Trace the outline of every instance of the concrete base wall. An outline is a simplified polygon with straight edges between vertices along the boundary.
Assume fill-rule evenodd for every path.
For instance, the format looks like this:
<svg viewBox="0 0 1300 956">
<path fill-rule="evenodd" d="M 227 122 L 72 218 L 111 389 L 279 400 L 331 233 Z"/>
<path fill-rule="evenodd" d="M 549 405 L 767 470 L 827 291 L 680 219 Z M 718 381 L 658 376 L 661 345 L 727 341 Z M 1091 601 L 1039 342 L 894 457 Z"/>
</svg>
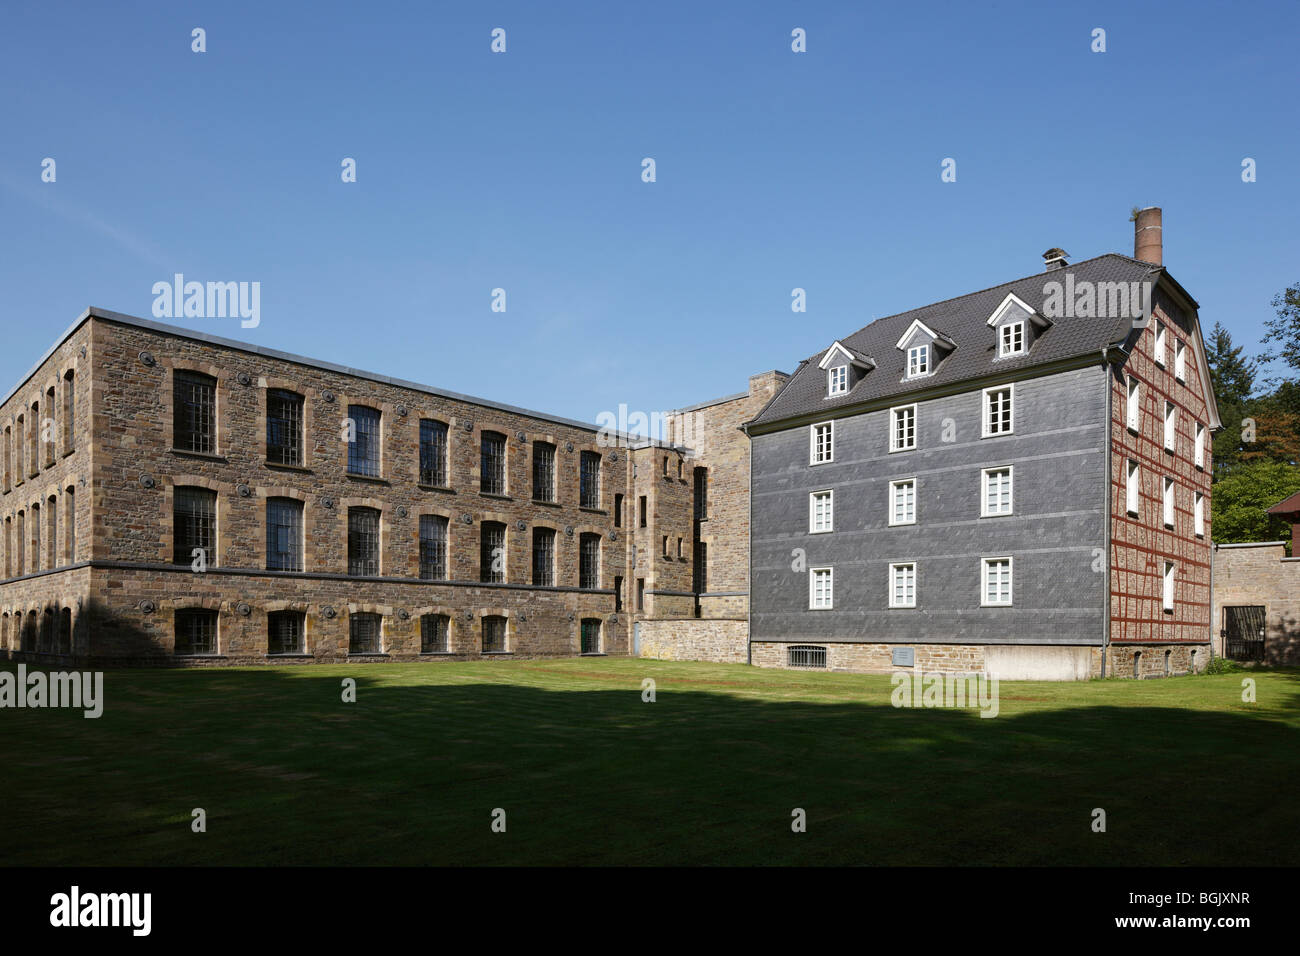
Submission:
<svg viewBox="0 0 1300 956">
<path fill-rule="evenodd" d="M 667 660 L 689 660 L 720 663 L 747 663 L 747 620 L 725 620 L 685 619 L 681 620 L 646 620 L 640 622 L 640 657 Z"/>
<path fill-rule="evenodd" d="M 1084 646 L 987 646 L 985 650 L 985 673 L 990 677 L 1002 680 L 1032 680 L 1055 681 L 1087 680 L 1094 674 L 1094 665 L 1099 671 L 1099 648 Z"/>
</svg>

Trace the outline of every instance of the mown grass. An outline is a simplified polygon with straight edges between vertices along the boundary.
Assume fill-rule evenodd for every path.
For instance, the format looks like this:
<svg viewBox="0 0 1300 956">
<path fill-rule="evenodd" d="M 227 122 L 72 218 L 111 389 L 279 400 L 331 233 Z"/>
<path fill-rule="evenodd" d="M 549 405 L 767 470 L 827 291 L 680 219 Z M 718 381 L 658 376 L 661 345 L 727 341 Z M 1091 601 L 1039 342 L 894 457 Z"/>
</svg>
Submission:
<svg viewBox="0 0 1300 956">
<path fill-rule="evenodd" d="M 628 659 L 575 660 L 108 672 L 104 716 L 87 721 L 79 711 L 0 710 L 0 810 L 8 824 L 0 855 L 6 864 L 97 865 L 464 864 L 907 864 L 1220 865 L 1300 863 L 1295 795 L 1300 783 L 1300 671 L 1133 681 L 1001 684 L 999 717 L 982 720 L 974 710 L 894 709 L 889 678 Z M 207 833 L 191 832 L 191 809 L 207 811 Z M 1242 702 L 1242 676 L 1256 680 L 1257 703 Z M 807 811 L 807 833 L 791 832 L 792 809 Z M 357 680 L 357 703 L 340 700 L 345 677 Z M 493 808 L 506 809 L 507 832 L 490 830 Z M 1107 832 L 1091 830 L 1093 808 L 1107 811 Z M 656 702 L 643 702 L 641 684 L 656 681 Z"/>
</svg>

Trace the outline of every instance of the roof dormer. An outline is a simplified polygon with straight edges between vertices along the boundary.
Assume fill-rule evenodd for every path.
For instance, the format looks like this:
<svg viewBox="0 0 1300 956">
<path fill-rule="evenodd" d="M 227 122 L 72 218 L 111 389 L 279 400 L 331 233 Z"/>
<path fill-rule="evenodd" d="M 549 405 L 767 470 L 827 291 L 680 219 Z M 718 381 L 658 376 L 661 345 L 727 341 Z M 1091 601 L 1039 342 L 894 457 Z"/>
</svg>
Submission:
<svg viewBox="0 0 1300 956">
<path fill-rule="evenodd" d="M 1009 293 L 989 317 L 987 323 L 995 332 L 996 359 L 1009 358 L 1028 353 L 1034 340 L 1051 325 L 1051 321 L 1013 293 Z"/>
<path fill-rule="evenodd" d="M 827 372 L 827 398 L 833 398 L 847 394 L 876 364 L 870 356 L 837 341 L 826 351 L 818 366 Z"/>
<path fill-rule="evenodd" d="M 904 380 L 926 377 L 933 374 L 944 357 L 956 348 L 956 343 L 946 335 L 933 330 L 917 318 L 909 326 L 895 346 L 907 355 Z"/>
</svg>

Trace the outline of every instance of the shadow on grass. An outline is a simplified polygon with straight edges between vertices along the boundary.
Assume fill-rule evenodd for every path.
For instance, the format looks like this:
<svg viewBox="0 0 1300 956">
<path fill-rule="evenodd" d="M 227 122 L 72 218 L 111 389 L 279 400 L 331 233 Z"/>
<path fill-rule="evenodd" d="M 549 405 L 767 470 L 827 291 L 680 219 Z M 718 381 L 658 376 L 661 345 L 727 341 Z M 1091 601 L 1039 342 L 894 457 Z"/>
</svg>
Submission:
<svg viewBox="0 0 1300 956">
<path fill-rule="evenodd" d="M 742 682 L 744 697 L 673 682 L 673 672 L 641 669 L 659 679 L 657 701 L 642 702 L 639 673 L 614 669 L 596 678 L 505 664 L 109 672 L 104 717 L 92 721 L 68 711 L 3 711 L 5 780 L 0 809 L 11 823 L 2 857 L 7 864 L 442 864 L 828 864 L 1295 865 L 1300 729 L 1285 720 L 1251 713 L 1240 701 L 1238 676 L 1185 679 L 1186 694 L 1212 702 L 1214 711 L 1144 706 L 1075 706 L 1010 713 L 1021 686 L 1002 684 L 1003 715 L 982 720 L 975 711 L 892 709 L 887 678 L 863 679 L 861 701 L 764 700 L 762 681 Z M 1267 693 L 1300 691 L 1300 672 L 1274 672 Z M 357 680 L 357 703 L 341 702 L 343 677 Z M 191 809 L 206 810 L 207 833 L 191 832 Z M 807 833 L 790 831 L 795 807 L 807 811 Z M 506 810 L 507 832 L 490 831 L 493 808 Z M 1107 832 L 1092 832 L 1094 807 L 1106 811 Z"/>
</svg>

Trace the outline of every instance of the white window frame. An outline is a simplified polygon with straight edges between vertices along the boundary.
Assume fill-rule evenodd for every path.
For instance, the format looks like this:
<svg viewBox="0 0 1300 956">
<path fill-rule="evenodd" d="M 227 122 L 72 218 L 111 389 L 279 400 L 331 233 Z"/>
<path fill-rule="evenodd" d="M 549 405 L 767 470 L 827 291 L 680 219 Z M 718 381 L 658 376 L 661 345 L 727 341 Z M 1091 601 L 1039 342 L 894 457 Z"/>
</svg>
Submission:
<svg viewBox="0 0 1300 956">
<path fill-rule="evenodd" d="M 917 449 L 919 416 L 917 403 L 912 404 L 892 407 L 889 411 L 889 449 L 891 453 Z M 911 415 L 911 445 L 903 445 L 898 443 L 898 413 L 909 411 Z"/>
<path fill-rule="evenodd" d="M 921 343 L 908 348 L 908 354 L 907 379 L 923 377 L 932 373 L 932 343 Z"/>
<path fill-rule="evenodd" d="M 810 425 L 810 465 L 815 465 L 833 462 L 834 458 L 834 420 Z M 821 460 L 817 459 L 818 447 L 817 437 L 818 429 L 826 426 L 828 430 L 827 437 L 827 456 Z"/>
<path fill-rule="evenodd" d="M 1024 353 L 1026 335 L 1025 322 L 1021 320 L 1014 322 L 1009 322 L 1001 326 L 999 332 L 999 357 L 1007 357 Z"/>
<path fill-rule="evenodd" d="M 1140 516 L 1141 502 L 1141 465 L 1135 460 L 1126 458 L 1125 467 L 1125 494 L 1126 512 L 1135 517 Z"/>
<path fill-rule="evenodd" d="M 1166 366 L 1166 329 L 1164 324 L 1160 321 L 1156 319 L 1154 334 L 1153 357 L 1156 364 L 1163 368 Z"/>
<path fill-rule="evenodd" d="M 890 563 L 888 583 L 889 588 L 888 603 L 889 608 L 909 608 L 913 609 L 917 607 L 918 575 L 917 563 L 913 561 L 906 561 L 902 562 Z M 910 569 L 912 598 L 909 604 L 904 596 L 902 603 L 896 599 L 899 569 Z M 904 591 L 906 591 L 906 581 L 904 581 Z"/>
<path fill-rule="evenodd" d="M 1206 443 L 1205 436 L 1205 427 L 1200 423 L 1196 421 L 1195 426 L 1194 466 L 1199 469 L 1204 470 L 1205 454 Z"/>
<path fill-rule="evenodd" d="M 1014 382 L 985 388 L 982 393 L 981 412 L 982 438 L 998 437 L 1015 433 L 1015 393 Z M 994 431 L 990 429 L 991 421 L 991 397 L 993 393 L 1007 391 L 1007 401 L 1010 408 L 1010 425 L 1004 430 Z"/>
<path fill-rule="evenodd" d="M 981 473 L 980 496 L 980 511 L 981 517 L 1000 517 L 1014 514 L 1014 465 L 1004 465 L 982 469 Z M 1008 509 L 1004 511 L 988 511 L 990 477 L 993 472 L 1007 472 L 1008 502 Z"/>
<path fill-rule="evenodd" d="M 913 525 L 917 523 L 918 498 L 918 483 L 915 477 L 890 480 L 889 485 L 888 520 L 888 526 L 900 526 Z M 911 485 L 912 499 L 912 512 L 910 520 L 895 520 L 896 512 L 896 496 L 903 485 Z"/>
<path fill-rule="evenodd" d="M 1126 425 L 1129 430 L 1136 433 L 1140 433 L 1141 427 L 1141 383 L 1131 375 L 1126 375 Z"/>
<path fill-rule="evenodd" d="M 987 557 L 981 558 L 981 607 L 1003 607 L 1014 606 L 1014 556 L 1007 555 L 1005 556 Z M 1006 600 L 989 601 L 989 575 L 990 567 L 996 562 L 1006 562 L 1008 575 L 1007 588 L 1008 596 Z"/>
<path fill-rule="evenodd" d="M 1162 522 L 1166 528 L 1174 528 L 1176 521 L 1176 486 L 1174 478 L 1165 475 L 1162 482 Z"/>
<path fill-rule="evenodd" d="M 1163 429 L 1164 449 L 1171 452 L 1176 450 L 1177 420 L 1177 407 L 1171 402 L 1165 401 Z"/>
<path fill-rule="evenodd" d="M 839 365 L 828 368 L 828 396 L 833 396 L 848 393 L 848 365 Z"/>
<path fill-rule="evenodd" d="M 1174 612 L 1175 596 L 1175 581 L 1176 567 L 1174 563 L 1166 560 L 1163 564 L 1162 577 L 1162 611 L 1169 613 Z"/>
<path fill-rule="evenodd" d="M 1194 492 L 1194 532 L 1197 537 L 1204 538 L 1205 534 L 1205 510 L 1204 506 L 1205 502 L 1204 495 L 1199 492 Z"/>
<path fill-rule="evenodd" d="M 1175 340 L 1174 349 L 1174 374 L 1177 381 L 1186 383 L 1186 345 L 1180 340 Z"/>
<path fill-rule="evenodd" d="M 834 529 L 833 525 L 834 519 L 834 510 L 833 489 L 824 490 L 811 492 L 809 496 L 809 533 L 814 534 L 831 533 Z M 827 499 L 825 514 L 827 519 L 826 527 L 818 528 L 817 523 L 817 499 L 824 495 Z"/>
<path fill-rule="evenodd" d="M 833 567 L 809 568 L 809 610 L 833 610 Z M 818 575 L 823 572 L 827 573 L 827 583 L 826 592 L 828 600 L 826 604 L 820 605 L 816 604 L 816 584 Z"/>
</svg>

